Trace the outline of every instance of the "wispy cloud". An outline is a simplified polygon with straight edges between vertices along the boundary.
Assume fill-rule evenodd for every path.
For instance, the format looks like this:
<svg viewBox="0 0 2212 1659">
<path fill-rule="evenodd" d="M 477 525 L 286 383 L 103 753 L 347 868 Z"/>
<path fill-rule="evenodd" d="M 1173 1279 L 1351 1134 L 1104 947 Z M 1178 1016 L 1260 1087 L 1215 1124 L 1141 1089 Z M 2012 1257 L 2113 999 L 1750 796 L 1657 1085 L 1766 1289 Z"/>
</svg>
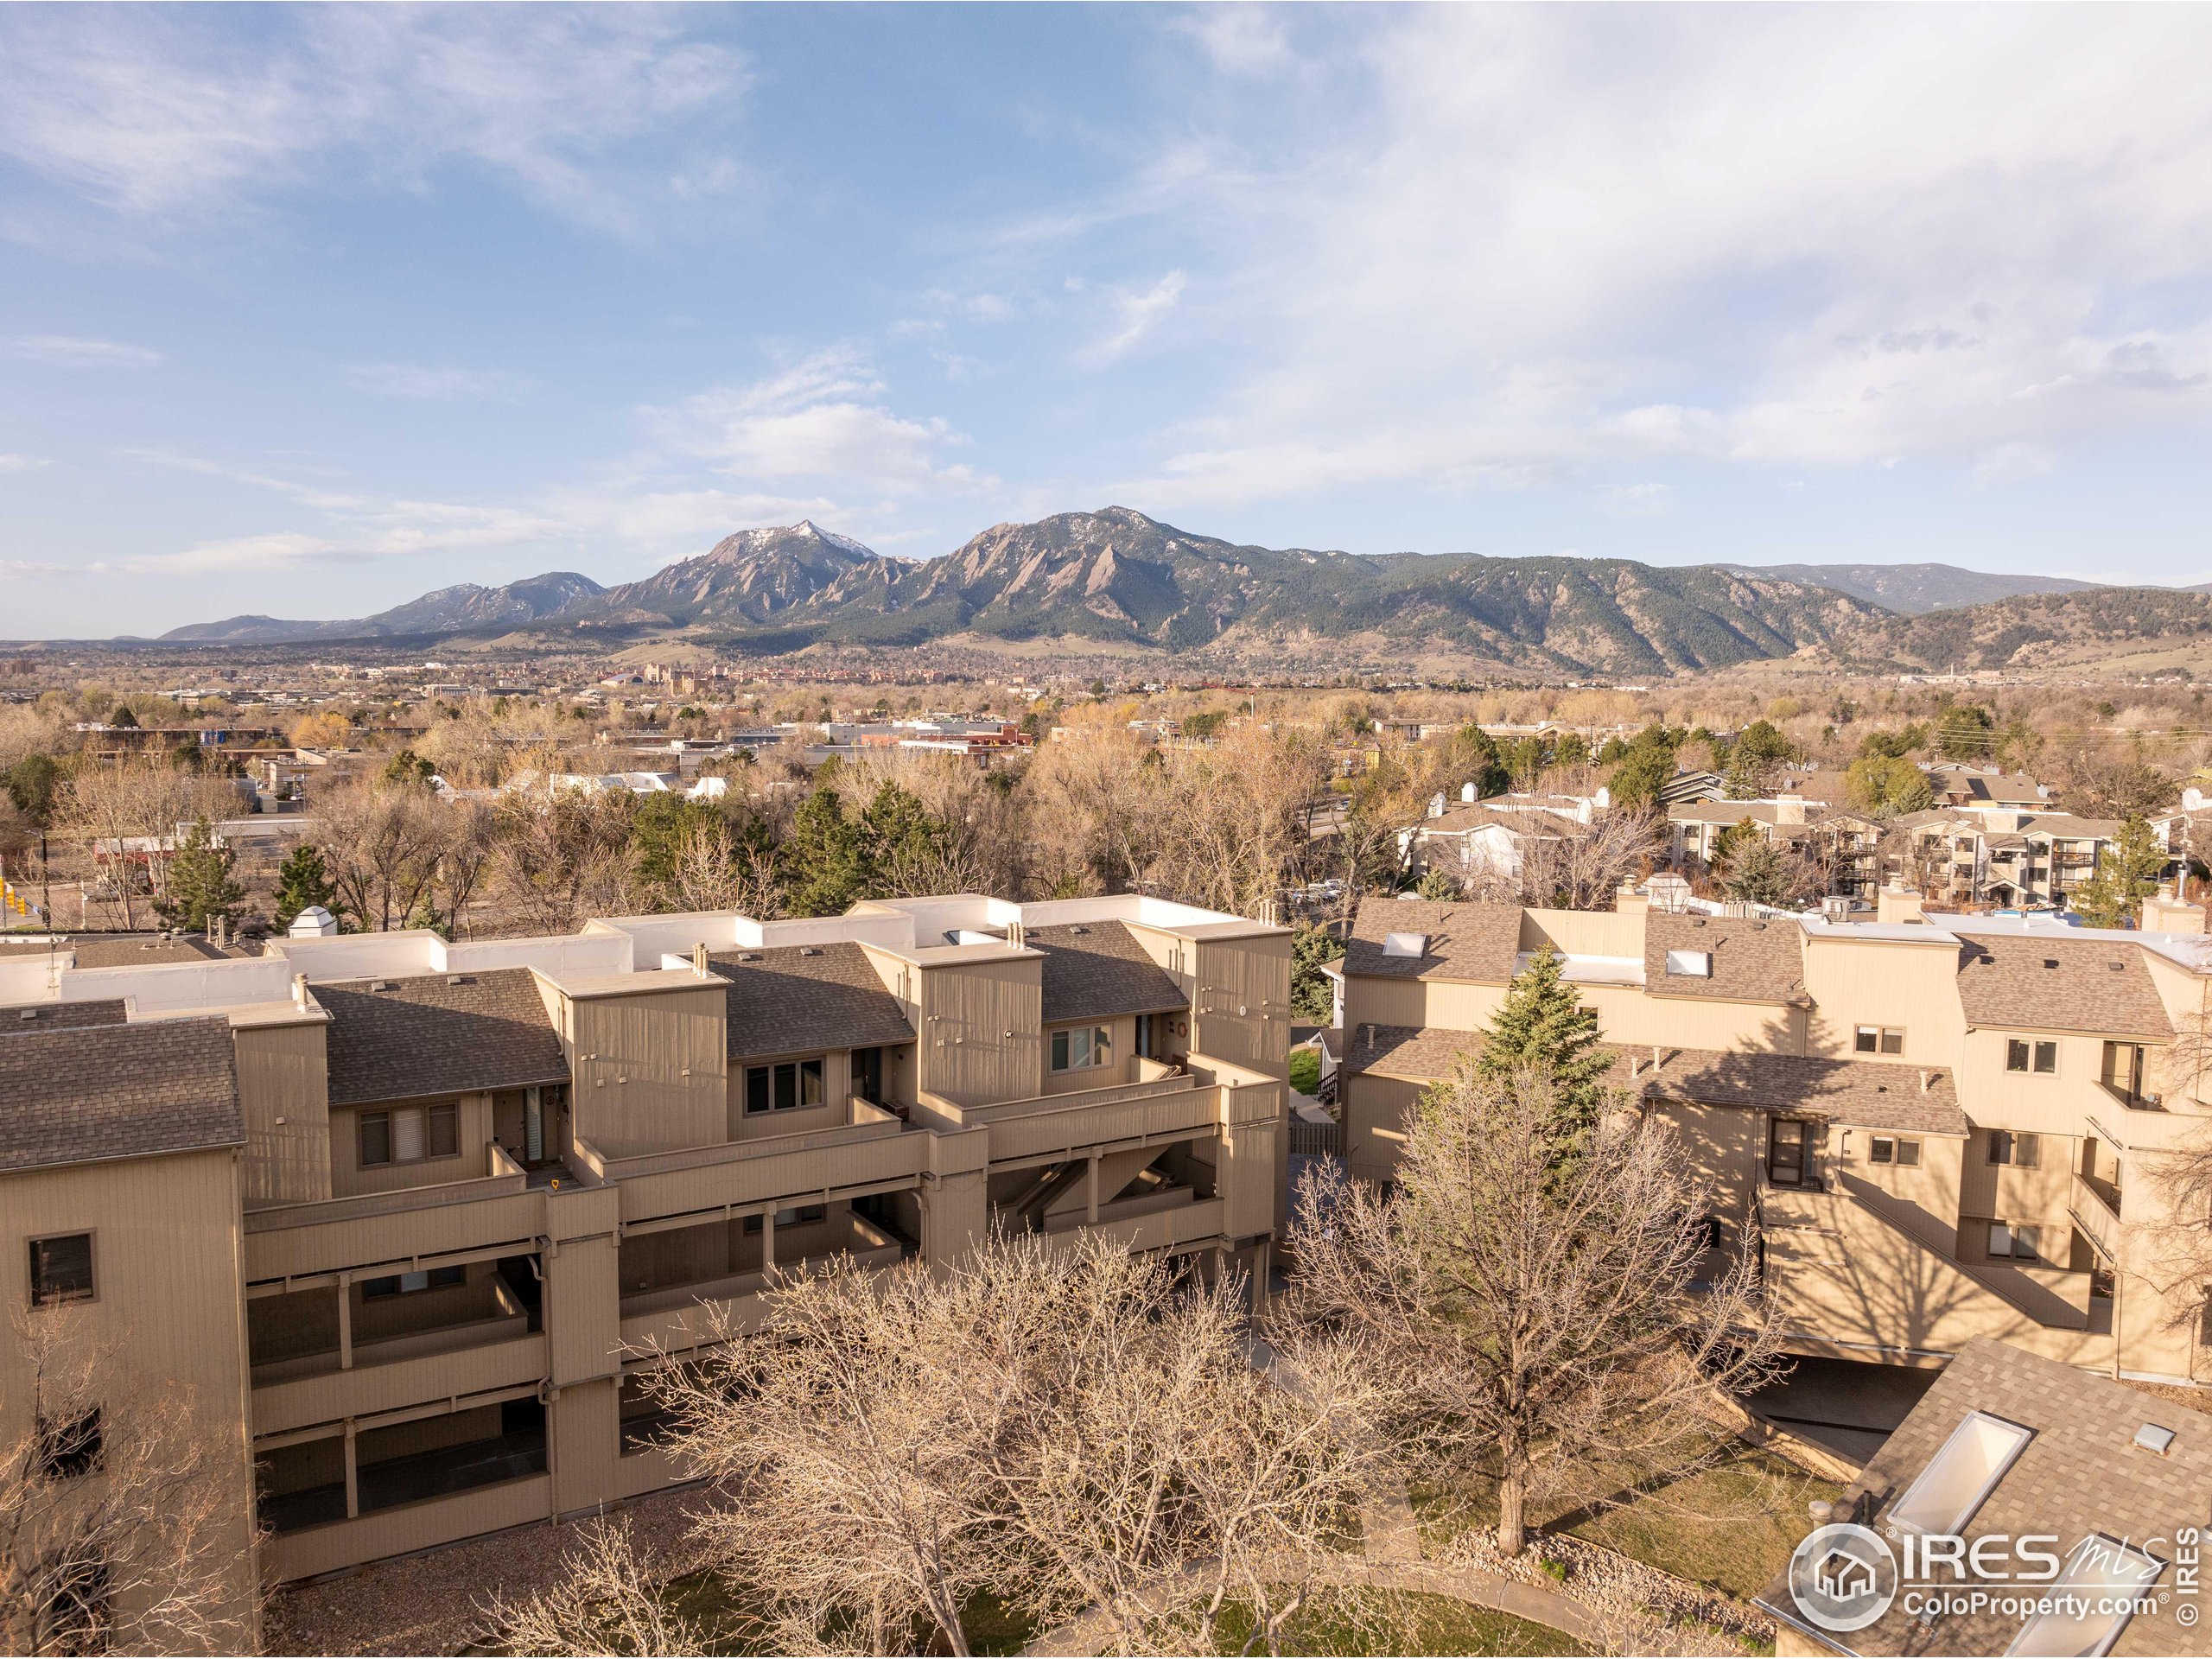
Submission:
<svg viewBox="0 0 2212 1659">
<path fill-rule="evenodd" d="M 0 474 L 19 474 L 44 468 L 51 463 L 45 458 L 16 453 L 0 452 Z"/>
<path fill-rule="evenodd" d="M 1121 358 L 1148 336 L 1176 308 L 1188 283 L 1185 272 L 1173 269 L 1147 288 L 1118 290 L 1111 302 L 1115 323 L 1108 334 L 1090 345 L 1079 354 L 1082 361 L 1092 366 L 1103 366 Z"/>
<path fill-rule="evenodd" d="M 525 385 L 522 377 L 502 371 L 388 362 L 353 365 L 343 372 L 343 378 L 355 388 L 387 396 L 421 400 L 510 398 L 520 394 Z"/>
<path fill-rule="evenodd" d="M 649 429 L 667 448 L 734 475 L 774 480 L 835 480 L 849 487 L 894 491 L 975 489 L 996 482 L 963 462 L 946 463 L 941 456 L 965 441 L 941 417 L 917 419 L 894 413 L 885 403 L 886 387 L 867 351 L 849 345 L 811 353 L 749 384 L 711 388 L 674 404 L 645 411 Z"/>
<path fill-rule="evenodd" d="M 211 22 L 207 15 L 14 11 L 0 16 L 0 153 L 119 214 L 140 218 L 205 213 L 308 181 L 323 163 L 342 164 L 348 182 L 416 188 L 437 168 L 460 164 L 502 178 L 542 205 L 570 218 L 614 230 L 635 229 L 645 189 L 626 149 L 643 135 L 678 130 L 725 107 L 746 84 L 745 63 L 730 49 L 690 38 L 683 15 L 652 8 L 518 11 L 334 6 L 254 14 L 250 23 Z M 714 138 L 701 135 L 692 161 L 670 174 L 663 156 L 658 184 L 671 196 L 728 182 Z"/>
<path fill-rule="evenodd" d="M 7 348 L 12 355 L 60 364 L 92 367 L 149 367 L 165 361 L 162 353 L 138 345 L 105 339 L 50 334 L 17 335 L 9 341 Z"/>
</svg>

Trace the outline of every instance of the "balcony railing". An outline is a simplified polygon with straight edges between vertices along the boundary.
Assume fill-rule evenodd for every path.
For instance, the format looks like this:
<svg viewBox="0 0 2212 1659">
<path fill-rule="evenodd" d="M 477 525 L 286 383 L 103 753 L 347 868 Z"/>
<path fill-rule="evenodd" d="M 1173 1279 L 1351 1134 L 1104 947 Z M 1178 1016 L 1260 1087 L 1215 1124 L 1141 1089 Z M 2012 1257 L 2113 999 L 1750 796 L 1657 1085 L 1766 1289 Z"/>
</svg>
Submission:
<svg viewBox="0 0 2212 1659">
<path fill-rule="evenodd" d="M 2118 1258 L 2121 1224 L 2120 1190 L 2110 1183 L 2075 1172 L 2069 1190 L 2069 1212 L 2085 1237 L 2089 1239 L 2109 1262 Z"/>
</svg>

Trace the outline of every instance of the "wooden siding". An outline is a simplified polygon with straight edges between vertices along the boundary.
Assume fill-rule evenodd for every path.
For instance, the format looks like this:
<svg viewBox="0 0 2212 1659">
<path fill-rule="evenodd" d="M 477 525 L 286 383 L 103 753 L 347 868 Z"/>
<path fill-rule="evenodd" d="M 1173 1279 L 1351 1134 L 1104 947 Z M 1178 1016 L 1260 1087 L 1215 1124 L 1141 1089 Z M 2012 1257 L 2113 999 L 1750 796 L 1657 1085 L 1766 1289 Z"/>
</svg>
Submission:
<svg viewBox="0 0 2212 1659">
<path fill-rule="evenodd" d="M 1287 1077 L 1291 949 L 1287 935 L 1270 935 L 1217 943 L 1201 941 L 1197 946 L 1198 981 L 1192 1051 L 1281 1077 Z"/>
<path fill-rule="evenodd" d="M 923 1011 L 918 1059 L 920 1088 L 963 1105 L 1039 1095 L 1045 1074 L 1041 1032 L 1041 957 L 1033 956 L 999 961 L 965 963 L 926 968 L 920 971 Z"/>
<path fill-rule="evenodd" d="M 552 1479 L 543 1474 L 272 1537 L 263 1542 L 264 1576 L 271 1582 L 283 1583 L 546 1519 L 552 1514 Z"/>
<path fill-rule="evenodd" d="M 258 1387 L 252 1394 L 252 1432 L 257 1436 L 287 1433 L 314 1425 L 367 1416 L 442 1400 L 539 1381 L 546 1376 L 546 1338 L 527 1333 L 502 1340 L 378 1364 L 358 1365 Z"/>
<path fill-rule="evenodd" d="M 620 1370 L 618 1249 L 612 1235 L 573 1241 L 549 1252 L 544 1259 L 545 1282 L 544 1307 L 546 1326 L 551 1343 L 551 1381 L 556 1388 L 614 1375 Z"/>
<path fill-rule="evenodd" d="M 575 1085 L 571 1111 L 575 1132 L 613 1157 L 721 1141 L 729 1131 L 726 1082 L 727 1007 L 724 988 L 717 986 L 571 1001 L 567 1006 L 574 1046 Z"/>
<path fill-rule="evenodd" d="M 249 1138 L 242 1170 L 243 1196 L 246 1205 L 314 1201 L 333 1196 L 325 1023 L 317 1021 L 296 1025 L 237 1027 L 233 1031 L 239 1098 Z"/>
</svg>

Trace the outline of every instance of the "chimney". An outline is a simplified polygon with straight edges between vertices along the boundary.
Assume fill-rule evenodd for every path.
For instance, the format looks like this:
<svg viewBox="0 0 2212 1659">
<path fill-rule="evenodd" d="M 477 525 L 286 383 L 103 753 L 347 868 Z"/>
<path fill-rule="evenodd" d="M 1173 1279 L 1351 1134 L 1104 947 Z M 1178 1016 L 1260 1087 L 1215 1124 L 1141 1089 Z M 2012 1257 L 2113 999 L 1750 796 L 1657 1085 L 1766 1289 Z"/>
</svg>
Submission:
<svg viewBox="0 0 2212 1659">
<path fill-rule="evenodd" d="M 1932 1071 L 1923 1069 L 1919 1073 L 1921 1092 L 1924 1095 L 1930 1093 L 1937 1073 Z"/>
<path fill-rule="evenodd" d="M 1440 817 L 1446 810 L 1446 798 L 1440 791 L 1432 796 L 1427 806 L 1427 816 L 1431 818 Z"/>
<path fill-rule="evenodd" d="M 691 958 L 694 971 L 700 977 L 704 978 L 709 976 L 709 946 L 703 942 L 696 943 Z"/>
<path fill-rule="evenodd" d="M 2207 931 L 2207 911 L 2204 906 L 2190 902 L 2176 896 L 2171 882 L 2162 883 L 2158 893 L 2141 900 L 2140 926 L 2143 931 L 2200 935 Z"/>
<path fill-rule="evenodd" d="M 1459 797 L 1462 803 L 1473 803 L 1478 799 L 1477 781 L 1470 780 L 1463 785 Z"/>
<path fill-rule="evenodd" d="M 2025 815 L 2018 808 L 1987 810 L 1981 815 L 1986 826 L 1991 830 L 2004 833 L 2012 833 L 2019 830 Z"/>
<path fill-rule="evenodd" d="M 1026 949 L 1026 925 L 1018 916 L 1007 925 L 1006 938 L 1008 945 L 1016 949 Z"/>
<path fill-rule="evenodd" d="M 1924 921 L 1922 896 L 1916 891 L 1894 881 L 1882 887 L 1877 897 L 1877 921 L 1881 924 L 1917 923 Z"/>
<path fill-rule="evenodd" d="M 1647 914 L 1650 908 L 1650 902 L 1648 895 L 1636 887 L 1632 881 L 1624 879 L 1615 893 L 1615 910 L 1618 914 Z"/>
<path fill-rule="evenodd" d="M 308 977 L 302 973 L 296 973 L 292 977 L 291 994 L 295 1007 L 305 1012 L 308 1002 Z"/>
<path fill-rule="evenodd" d="M 1778 826 L 1801 826 L 1807 823 L 1807 802 L 1802 795 L 1792 793 L 1783 793 L 1776 798 L 1776 822 Z"/>
</svg>

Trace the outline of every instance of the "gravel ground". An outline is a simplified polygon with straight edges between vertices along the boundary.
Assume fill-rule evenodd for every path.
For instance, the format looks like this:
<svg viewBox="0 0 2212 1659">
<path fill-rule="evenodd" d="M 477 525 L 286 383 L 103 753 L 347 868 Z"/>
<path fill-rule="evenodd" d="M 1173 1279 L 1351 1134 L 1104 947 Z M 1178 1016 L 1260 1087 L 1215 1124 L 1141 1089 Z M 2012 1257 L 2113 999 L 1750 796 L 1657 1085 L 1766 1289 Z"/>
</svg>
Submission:
<svg viewBox="0 0 2212 1659">
<path fill-rule="evenodd" d="M 463 1652 L 483 1639 L 479 1604 L 493 1589 L 516 1599 L 558 1580 L 581 1522 L 541 1523 L 369 1567 L 320 1582 L 289 1587 L 276 1592 L 264 1617 L 264 1652 L 282 1655 L 451 1655 Z M 694 1569 L 686 1537 L 690 1514 L 707 1497 L 696 1487 L 651 1495 L 610 1512 L 628 1519 L 641 1552 L 671 1576 Z"/>
</svg>

